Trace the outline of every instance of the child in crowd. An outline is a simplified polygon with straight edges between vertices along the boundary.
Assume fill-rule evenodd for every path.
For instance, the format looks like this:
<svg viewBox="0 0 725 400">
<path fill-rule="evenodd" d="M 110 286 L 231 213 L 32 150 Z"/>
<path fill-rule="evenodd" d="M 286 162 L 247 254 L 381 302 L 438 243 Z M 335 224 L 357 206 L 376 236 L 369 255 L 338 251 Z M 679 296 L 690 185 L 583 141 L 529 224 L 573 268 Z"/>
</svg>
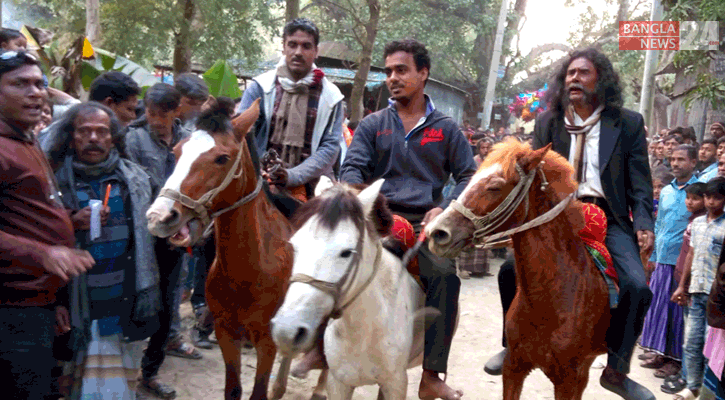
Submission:
<svg viewBox="0 0 725 400">
<path fill-rule="evenodd" d="M 670 300 L 685 307 L 685 339 L 683 349 L 684 366 L 687 388 L 675 396 L 673 400 L 687 400 L 696 398 L 699 394 L 702 385 L 706 362 L 703 352 L 706 335 L 706 312 L 708 297 L 714 281 L 718 260 L 725 237 L 725 215 L 722 210 L 725 205 L 725 178 L 717 177 L 708 182 L 704 197 L 707 214 L 694 219 L 691 225 L 691 246 L 678 287 Z"/>
<path fill-rule="evenodd" d="M 682 246 L 676 264 L 673 276 L 673 285 L 679 285 L 687 257 L 691 247 L 690 243 L 691 239 L 692 225 L 692 221 L 697 218 L 706 214 L 706 209 L 704 203 L 704 196 L 707 185 L 704 183 L 694 183 L 686 188 L 686 205 L 687 209 L 691 214 L 688 225 L 684 234 Z M 661 386 L 661 390 L 666 393 L 673 394 L 677 393 L 685 389 L 687 382 L 682 369 L 681 373 L 669 377 Z M 682 340 L 682 331 L 680 337 Z"/>
</svg>

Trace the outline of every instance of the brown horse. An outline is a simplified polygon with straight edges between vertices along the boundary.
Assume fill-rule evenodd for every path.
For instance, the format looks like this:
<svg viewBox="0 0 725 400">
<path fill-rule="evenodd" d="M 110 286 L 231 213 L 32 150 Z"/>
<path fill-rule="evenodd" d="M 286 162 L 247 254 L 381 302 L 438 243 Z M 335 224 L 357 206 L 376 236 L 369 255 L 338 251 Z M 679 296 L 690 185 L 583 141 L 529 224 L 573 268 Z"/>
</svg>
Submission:
<svg viewBox="0 0 725 400">
<path fill-rule="evenodd" d="M 286 291 L 293 261 L 292 249 L 288 241 L 293 232 L 291 224 L 268 200 L 264 193 L 260 193 L 262 182 L 250 152 L 250 146 L 244 138 L 258 117 L 259 107 L 258 102 L 231 122 L 228 112 L 215 105 L 202 115 L 192 136 L 178 144 L 174 150 L 177 161 L 175 169 L 156 200 L 147 213 L 150 231 L 156 236 L 168 238 L 173 245 L 188 246 L 197 241 L 213 219 L 216 241 L 216 257 L 208 275 L 206 287 L 206 298 L 215 320 L 215 329 L 226 367 L 225 399 L 240 399 L 242 394 L 241 379 L 241 345 L 245 336 L 253 343 L 257 354 L 257 366 L 254 387 L 250 399 L 267 399 L 267 388 L 277 349 L 270 335 L 270 322 Z M 284 394 L 290 359 L 283 359 L 275 384 L 272 397 L 277 400 Z"/>
<path fill-rule="evenodd" d="M 516 261 L 517 294 L 506 317 L 505 325 L 509 351 L 503 367 L 504 400 L 519 400 L 525 377 L 535 368 L 540 368 L 555 385 L 556 400 L 580 399 L 588 382 L 589 369 L 596 355 L 606 352 L 605 336 L 610 320 L 607 286 L 577 233 L 585 224 L 579 201 L 569 202 L 569 195 L 576 190 L 573 169 L 563 157 L 549 150 L 550 146 L 534 151 L 527 145 L 513 140 L 495 146 L 458 200 L 458 204 L 449 207 L 426 228 L 431 251 L 442 256 L 452 257 L 474 241 L 474 231 L 479 239 L 482 226 L 487 229 L 485 236 L 520 227 L 512 235 Z M 548 222 L 532 227 L 523 225 L 552 210 L 564 210 Z M 519 191 L 518 199 L 512 199 L 508 194 Z M 530 183 L 530 187 L 522 187 L 519 183 Z"/>
</svg>

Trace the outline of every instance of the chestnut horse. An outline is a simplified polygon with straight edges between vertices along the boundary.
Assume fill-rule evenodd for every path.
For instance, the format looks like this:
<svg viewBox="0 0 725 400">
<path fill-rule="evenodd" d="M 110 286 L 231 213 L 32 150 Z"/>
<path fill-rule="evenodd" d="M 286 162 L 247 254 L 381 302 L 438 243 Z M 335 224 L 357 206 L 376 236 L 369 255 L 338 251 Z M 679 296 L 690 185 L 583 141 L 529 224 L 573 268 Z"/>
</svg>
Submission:
<svg viewBox="0 0 725 400">
<path fill-rule="evenodd" d="M 293 257 L 292 249 L 288 241 L 293 232 L 291 224 L 269 201 L 264 193 L 260 193 L 262 182 L 245 136 L 259 116 L 259 106 L 257 102 L 250 108 L 231 122 L 228 112 L 214 105 L 200 117 L 195 133 L 175 147 L 176 167 L 158 197 L 147 212 L 149 230 L 156 236 L 167 238 L 173 245 L 186 246 L 194 244 L 213 219 L 216 242 L 216 257 L 209 272 L 206 285 L 206 300 L 215 320 L 215 330 L 226 367 L 225 399 L 240 399 L 242 394 L 241 380 L 241 346 L 245 335 L 253 344 L 258 355 L 255 382 L 250 399 L 267 399 L 267 388 L 277 349 L 270 334 L 270 321 L 284 296 L 291 272 Z M 272 397 L 277 400 L 284 394 L 290 359 L 284 358 L 277 376 Z"/>
<path fill-rule="evenodd" d="M 504 400 L 519 400 L 525 377 L 535 368 L 540 368 L 553 383 L 557 400 L 580 399 L 588 382 L 589 368 L 597 355 L 606 352 L 605 336 L 610 320 L 607 286 L 577 232 L 585 225 L 580 202 L 571 200 L 577 186 L 573 178 L 573 169 L 564 158 L 550 150 L 550 146 L 534 151 L 527 145 L 512 140 L 495 146 L 457 201 L 430 223 L 426 229 L 431 251 L 441 256 L 452 257 L 472 243 L 493 239 L 490 235 L 510 230 L 515 254 L 517 294 L 506 316 L 505 330 L 510 352 L 503 365 Z"/>
</svg>

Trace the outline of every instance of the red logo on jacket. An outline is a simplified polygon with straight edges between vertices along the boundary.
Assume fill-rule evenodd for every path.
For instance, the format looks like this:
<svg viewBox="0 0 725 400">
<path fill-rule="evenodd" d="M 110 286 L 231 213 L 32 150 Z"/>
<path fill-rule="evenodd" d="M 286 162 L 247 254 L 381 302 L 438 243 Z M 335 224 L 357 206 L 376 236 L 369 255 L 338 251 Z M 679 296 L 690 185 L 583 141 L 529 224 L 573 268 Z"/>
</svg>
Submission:
<svg viewBox="0 0 725 400">
<path fill-rule="evenodd" d="M 421 141 L 421 146 L 428 144 L 426 143 L 431 143 L 440 142 L 444 140 L 444 135 L 442 132 L 442 128 L 434 129 L 436 128 L 425 128 L 423 133 L 423 137 Z"/>
</svg>

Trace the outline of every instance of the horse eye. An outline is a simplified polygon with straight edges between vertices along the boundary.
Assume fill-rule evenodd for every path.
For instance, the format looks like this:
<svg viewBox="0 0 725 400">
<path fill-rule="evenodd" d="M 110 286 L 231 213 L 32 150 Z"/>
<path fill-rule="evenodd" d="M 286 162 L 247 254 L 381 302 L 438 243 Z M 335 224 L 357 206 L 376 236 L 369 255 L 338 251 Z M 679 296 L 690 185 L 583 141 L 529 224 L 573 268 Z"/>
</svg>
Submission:
<svg viewBox="0 0 725 400">
<path fill-rule="evenodd" d="M 229 161 L 230 157 L 226 155 L 221 155 L 217 157 L 214 162 L 217 164 L 222 165 L 226 164 Z"/>
<path fill-rule="evenodd" d="M 348 258 L 352 256 L 353 252 L 352 250 L 345 250 L 341 252 L 340 255 L 341 258 Z"/>
</svg>

